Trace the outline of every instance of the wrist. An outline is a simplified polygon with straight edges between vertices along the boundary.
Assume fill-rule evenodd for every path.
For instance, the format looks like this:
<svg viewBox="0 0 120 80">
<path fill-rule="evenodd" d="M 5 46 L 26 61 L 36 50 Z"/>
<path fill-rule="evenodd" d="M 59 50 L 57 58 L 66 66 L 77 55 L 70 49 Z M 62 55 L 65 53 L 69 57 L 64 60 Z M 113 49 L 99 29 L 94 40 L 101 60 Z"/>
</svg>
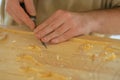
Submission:
<svg viewBox="0 0 120 80">
<path fill-rule="evenodd" d="M 83 13 L 82 13 L 84 17 L 86 20 L 86 24 L 88 29 L 89 27 L 89 33 L 95 32 L 99 32 L 100 28 L 101 29 L 102 24 L 101 20 L 102 22 L 101 18 L 99 18 L 97 14 L 94 12 L 85 12 Z"/>
</svg>

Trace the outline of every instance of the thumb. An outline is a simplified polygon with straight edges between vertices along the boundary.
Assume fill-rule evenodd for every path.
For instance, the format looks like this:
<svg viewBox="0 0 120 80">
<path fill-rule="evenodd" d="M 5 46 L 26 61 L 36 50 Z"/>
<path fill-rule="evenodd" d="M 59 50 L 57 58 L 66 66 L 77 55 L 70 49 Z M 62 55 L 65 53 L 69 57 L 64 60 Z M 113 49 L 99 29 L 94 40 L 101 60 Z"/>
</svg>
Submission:
<svg viewBox="0 0 120 80">
<path fill-rule="evenodd" d="M 36 16 L 36 12 L 33 0 L 24 0 L 25 7 L 27 12 L 32 16 Z"/>
</svg>

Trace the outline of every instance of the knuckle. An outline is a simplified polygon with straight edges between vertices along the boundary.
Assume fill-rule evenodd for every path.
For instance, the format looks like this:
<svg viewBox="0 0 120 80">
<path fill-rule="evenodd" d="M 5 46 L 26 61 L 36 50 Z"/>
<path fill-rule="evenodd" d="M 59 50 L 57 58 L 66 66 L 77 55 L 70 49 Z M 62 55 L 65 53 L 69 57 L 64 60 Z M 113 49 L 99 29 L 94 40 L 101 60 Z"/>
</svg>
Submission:
<svg viewBox="0 0 120 80">
<path fill-rule="evenodd" d="M 62 31 L 61 30 L 57 30 L 53 33 L 57 34 L 57 35 L 62 33 Z"/>
<path fill-rule="evenodd" d="M 63 15 L 67 18 L 71 18 L 72 16 L 70 12 L 65 11 L 65 13 Z"/>
<path fill-rule="evenodd" d="M 52 33 L 47 36 L 47 38 L 48 40 L 53 39 L 53 38 L 58 36 L 60 35 L 54 32 Z"/>
<path fill-rule="evenodd" d="M 52 38 L 55 37 L 59 36 L 59 34 L 55 32 L 54 31 L 51 35 Z"/>
<path fill-rule="evenodd" d="M 54 30 L 52 28 L 48 28 L 46 29 L 42 32 L 49 33 Z"/>
<path fill-rule="evenodd" d="M 53 35 L 50 35 L 44 38 L 46 41 L 51 41 L 49 40 L 53 39 Z"/>
<path fill-rule="evenodd" d="M 65 12 L 63 10 L 59 9 L 59 11 L 58 9 L 56 13 L 60 13 Z"/>
<path fill-rule="evenodd" d="M 55 21 L 49 25 L 49 29 L 52 30 L 56 30 L 58 27 L 58 23 L 59 22 Z"/>
</svg>

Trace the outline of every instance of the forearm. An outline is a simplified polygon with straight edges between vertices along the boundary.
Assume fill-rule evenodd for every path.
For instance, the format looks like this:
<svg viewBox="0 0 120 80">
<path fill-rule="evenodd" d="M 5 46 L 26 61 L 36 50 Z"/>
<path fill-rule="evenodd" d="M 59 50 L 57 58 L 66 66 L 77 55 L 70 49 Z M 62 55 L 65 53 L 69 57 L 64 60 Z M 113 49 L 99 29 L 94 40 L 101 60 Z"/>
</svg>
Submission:
<svg viewBox="0 0 120 80">
<path fill-rule="evenodd" d="M 93 11 L 89 12 L 87 12 L 84 14 L 88 16 L 87 17 L 91 19 L 91 23 L 93 26 L 92 32 L 102 33 L 109 34 L 120 34 L 120 8 L 116 8 L 114 9 L 100 10 Z"/>
</svg>

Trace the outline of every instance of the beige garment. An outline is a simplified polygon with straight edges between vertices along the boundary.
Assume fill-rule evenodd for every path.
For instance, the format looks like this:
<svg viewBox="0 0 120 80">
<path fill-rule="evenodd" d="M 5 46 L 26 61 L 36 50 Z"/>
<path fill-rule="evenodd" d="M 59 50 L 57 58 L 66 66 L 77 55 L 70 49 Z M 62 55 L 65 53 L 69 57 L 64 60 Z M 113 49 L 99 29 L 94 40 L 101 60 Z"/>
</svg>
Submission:
<svg viewBox="0 0 120 80">
<path fill-rule="evenodd" d="M 56 11 L 60 9 L 65 10 L 76 12 L 85 11 L 92 10 L 96 8 L 96 9 L 100 8 L 100 4 L 102 2 L 99 2 L 100 0 L 97 1 L 100 3 L 96 5 L 96 7 L 94 7 L 94 5 L 92 4 L 94 4 L 93 0 L 38 0 L 37 3 L 36 7 L 37 7 L 36 11 L 37 9 L 37 20 L 38 22 L 36 23 L 40 23 L 46 19 L 50 16 Z"/>
<path fill-rule="evenodd" d="M 36 8 L 37 12 L 37 23 L 39 24 L 49 17 L 50 16 L 56 11 L 60 9 L 65 10 L 76 12 L 87 11 L 89 11 L 97 9 L 105 9 L 109 8 L 118 7 L 120 4 L 120 0 L 34 0 L 37 2 L 35 3 L 37 10 Z"/>
<path fill-rule="evenodd" d="M 59 9 L 71 11 L 76 12 L 84 11 L 88 11 L 98 9 L 102 9 L 109 8 L 118 7 L 120 4 L 120 0 L 34 0 L 35 2 L 35 4 L 37 12 L 37 24 L 39 24 L 49 17 L 50 16 L 57 10 Z M 2 19 L 3 18 L 6 18 L 4 19 L 2 20 L 4 20 L 4 24 L 14 24 L 14 21 L 12 21 L 11 17 L 10 17 L 5 13 L 3 13 L 4 11 L 3 12 L 4 8 L 5 0 L 2 0 L 2 4 L 3 3 L 1 8 L 2 8 L 1 10 L 2 14 L 1 13 L 0 15 L 2 15 Z"/>
</svg>

